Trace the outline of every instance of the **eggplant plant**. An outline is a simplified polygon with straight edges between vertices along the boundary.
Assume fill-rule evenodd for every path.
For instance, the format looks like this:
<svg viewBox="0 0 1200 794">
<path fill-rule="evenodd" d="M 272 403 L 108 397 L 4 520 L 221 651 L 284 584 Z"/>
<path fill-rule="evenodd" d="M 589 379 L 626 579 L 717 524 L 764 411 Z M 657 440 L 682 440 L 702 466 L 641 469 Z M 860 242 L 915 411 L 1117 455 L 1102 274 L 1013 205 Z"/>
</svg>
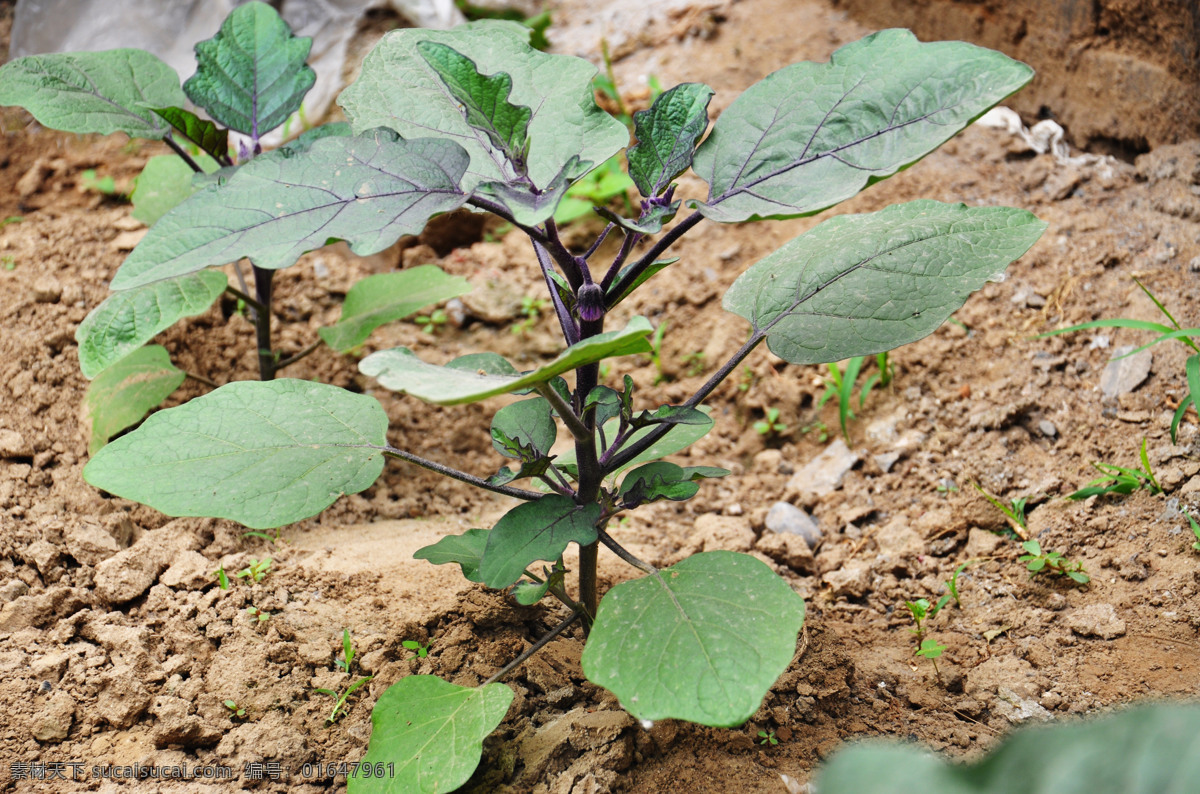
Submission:
<svg viewBox="0 0 1200 794">
<path fill-rule="evenodd" d="M 404 347 L 376 352 L 360 361 L 360 370 L 386 388 L 446 407 L 512 394 L 524 397 L 497 410 L 489 426 L 492 446 L 509 463 L 490 475 L 470 473 L 389 445 L 387 414 L 374 398 L 319 383 L 285 379 L 231 383 L 181 406 L 160 412 L 95 454 L 83 474 L 93 486 L 175 515 L 224 517 L 260 529 L 315 516 L 339 497 L 371 486 L 389 458 L 408 461 L 517 502 L 495 525 L 446 537 L 416 554 L 432 563 L 458 565 L 466 578 L 530 604 L 549 596 L 565 605 L 566 617 L 534 646 L 477 688 L 458 686 L 432 676 L 410 674 L 378 697 L 367 761 L 394 764 L 395 777 L 351 779 L 356 791 L 450 791 L 465 783 L 479 763 L 482 741 L 504 717 L 514 695 L 500 680 L 532 653 L 576 622 L 585 632 L 582 671 L 639 720 L 683 719 L 712 726 L 737 726 L 751 717 L 794 657 L 805 612 L 803 600 L 768 566 L 746 553 L 704 552 L 661 570 L 637 558 L 621 541 L 618 517 L 650 502 L 688 499 L 724 469 L 663 461 L 705 435 L 714 425 L 703 403 L 761 345 L 794 364 L 818 364 L 877 354 L 931 334 L 974 292 L 1034 244 L 1046 225 L 1025 210 L 917 200 L 868 214 L 833 216 L 746 269 L 725 294 L 724 307 L 748 322 L 747 340 L 696 392 L 679 404 L 645 405 L 631 376 L 600 383 L 602 361 L 650 351 L 651 323 L 620 304 L 664 269 L 688 267 L 670 255 L 674 243 L 703 222 L 735 223 L 815 214 L 916 162 L 1032 78 L 1030 68 L 1001 54 L 960 42 L 922 43 L 905 30 L 885 30 L 839 49 L 828 63 L 797 63 L 771 74 L 734 100 L 709 129 L 710 88 L 697 82 L 674 86 L 634 117 L 634 145 L 625 127 L 594 105 L 589 62 L 531 49 L 527 30 L 509 23 L 481 21 L 449 31 L 399 30 L 384 36 L 340 101 L 354 133 L 262 154 L 167 212 L 123 263 L 113 288 L 145 289 L 245 257 L 259 270 L 272 271 L 337 237 L 364 254 L 381 250 L 438 214 L 463 207 L 496 214 L 530 239 L 563 340 L 562 352 L 528 372 L 485 350 L 434 366 Z M 609 223 L 587 249 L 570 250 L 552 218 L 567 188 L 626 147 L 627 170 L 642 197 L 637 218 L 598 208 Z M 596 579 L 601 546 L 630 565 L 637 577 L 601 593 Z M 690 168 L 709 187 L 706 198 L 677 198 L 675 180 Z M 608 262 L 599 253 L 609 235 L 620 239 Z M 570 452 L 552 452 L 561 431 L 571 438 Z M 564 551 L 576 544 L 579 562 L 568 571 Z"/>
</svg>

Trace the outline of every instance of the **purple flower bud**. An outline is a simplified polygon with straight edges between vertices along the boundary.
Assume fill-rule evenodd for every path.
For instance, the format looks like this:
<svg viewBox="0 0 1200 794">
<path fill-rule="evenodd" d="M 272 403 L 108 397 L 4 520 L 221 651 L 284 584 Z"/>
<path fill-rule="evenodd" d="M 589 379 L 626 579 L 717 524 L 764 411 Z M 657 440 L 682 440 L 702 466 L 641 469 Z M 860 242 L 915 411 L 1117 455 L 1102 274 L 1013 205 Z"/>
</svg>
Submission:
<svg viewBox="0 0 1200 794">
<path fill-rule="evenodd" d="M 589 322 L 600 320 L 606 312 L 603 289 L 592 281 L 581 286 L 577 295 L 577 307 L 580 318 L 584 321 Z"/>
</svg>

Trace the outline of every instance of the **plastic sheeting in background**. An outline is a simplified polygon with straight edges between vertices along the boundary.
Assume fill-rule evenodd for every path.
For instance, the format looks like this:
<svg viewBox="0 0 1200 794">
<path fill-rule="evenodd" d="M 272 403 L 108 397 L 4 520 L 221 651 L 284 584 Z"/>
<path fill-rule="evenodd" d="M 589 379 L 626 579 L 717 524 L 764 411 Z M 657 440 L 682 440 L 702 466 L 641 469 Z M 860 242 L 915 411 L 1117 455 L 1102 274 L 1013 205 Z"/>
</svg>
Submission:
<svg viewBox="0 0 1200 794">
<path fill-rule="evenodd" d="M 93 51 L 131 47 L 150 51 L 170 64 L 184 81 L 195 72 L 194 44 L 214 36 L 228 12 L 241 3 L 237 0 L 18 0 L 12 30 L 10 58 L 52 52 Z M 305 99 L 304 112 L 310 122 L 320 118 L 341 88 L 341 75 L 349 43 L 363 14 L 371 8 L 389 5 L 416 26 L 445 29 L 465 21 L 452 0 L 284 0 L 277 7 L 296 35 L 314 38 L 309 63 L 318 75 L 316 83 Z"/>
</svg>

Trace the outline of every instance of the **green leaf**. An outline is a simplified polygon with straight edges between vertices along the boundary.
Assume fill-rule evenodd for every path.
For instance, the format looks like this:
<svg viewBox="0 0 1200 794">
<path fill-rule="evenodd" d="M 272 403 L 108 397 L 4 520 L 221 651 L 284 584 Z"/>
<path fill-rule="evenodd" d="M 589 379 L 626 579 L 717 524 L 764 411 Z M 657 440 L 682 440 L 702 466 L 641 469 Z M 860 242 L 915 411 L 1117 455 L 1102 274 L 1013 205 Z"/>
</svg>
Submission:
<svg viewBox="0 0 1200 794">
<path fill-rule="evenodd" d="M 473 582 L 482 583 L 483 580 L 479 573 L 479 566 L 487 541 L 489 529 L 473 528 L 460 535 L 448 535 L 431 545 L 423 547 L 413 554 L 414 559 L 424 559 L 436 565 L 453 563 L 459 565 L 465 578 Z"/>
<path fill-rule="evenodd" d="M 313 40 L 303 37 L 295 37 L 288 26 L 270 6 L 261 2 L 250 2 L 236 8 L 226 17 L 215 37 L 196 44 L 197 72 L 182 86 L 188 98 L 204 109 L 219 123 L 257 139 L 279 126 L 301 106 L 304 96 L 316 81 L 316 73 L 305 64 Z"/>
<path fill-rule="evenodd" d="M 495 683 L 476 688 L 459 686 L 430 675 L 409 675 L 389 687 L 380 697 L 372 711 L 372 730 L 368 751 L 347 782 L 350 794 L 437 794 L 454 791 L 468 781 L 480 761 L 483 741 L 503 720 L 513 699 L 513 691 L 503 684 Z M 383 764 L 388 774 L 371 776 L 376 764 Z"/>
<path fill-rule="evenodd" d="M 377 400 L 325 384 L 285 379 L 267 382 L 236 381 L 178 407 L 153 414 L 141 427 L 104 447 L 84 468 L 84 479 L 93 486 L 148 505 L 170 516 L 206 516 L 232 519 L 254 529 L 274 528 L 318 514 L 344 493 L 356 493 L 370 486 L 382 471 L 388 419 Z"/>
<path fill-rule="evenodd" d="M 535 582 L 527 581 L 518 582 L 514 587 L 513 592 L 513 597 L 518 603 L 526 606 L 530 606 L 537 603 L 549 590 L 552 583 L 548 580 L 539 584 Z"/>
<path fill-rule="evenodd" d="M 532 114 L 530 108 L 512 104 L 508 99 L 512 90 L 512 78 L 503 72 L 487 75 L 481 74 L 472 60 L 444 44 L 431 41 L 421 41 L 416 46 L 418 52 L 437 74 L 446 88 L 458 103 L 468 125 L 484 133 L 493 147 L 507 159 L 517 175 L 524 175 L 529 146 L 528 129 Z"/>
<path fill-rule="evenodd" d="M 183 317 L 196 315 L 206 311 L 224 290 L 227 283 L 226 274 L 213 270 L 206 270 L 151 284 L 137 289 L 113 294 L 86 316 L 77 329 L 75 337 L 79 347 L 80 366 L 84 376 L 90 379 L 141 346 Z"/>
<path fill-rule="evenodd" d="M 371 354 L 360 362 L 359 369 L 364 374 L 376 378 L 386 388 L 409 394 L 426 401 L 442 405 L 451 405 L 474 402 L 549 381 L 555 377 L 584 365 L 610 357 L 649 352 L 649 344 L 646 338 L 651 331 L 649 320 L 635 315 L 623 330 L 603 333 L 570 346 L 551 362 L 522 375 L 502 374 L 487 371 L 482 367 L 461 367 L 452 362 L 443 367 L 424 363 L 406 348 L 396 348 Z"/>
<path fill-rule="evenodd" d="M 573 157 L 599 164 L 629 144 L 627 128 L 595 105 L 590 82 L 597 68 L 581 58 L 541 53 L 528 46 L 529 30 L 515 23 L 482 20 L 447 31 L 420 29 L 397 30 L 387 34 L 363 62 L 361 76 L 338 98 L 356 132 L 385 125 L 405 136 L 440 136 L 461 144 L 470 154 L 470 166 L 462 186 L 469 192 L 482 182 L 511 182 L 518 175 L 495 149 L 487 133 L 468 124 L 460 102 L 417 49 L 424 42 L 443 44 L 469 56 L 480 74 L 505 73 L 513 81 L 508 103 L 533 110 L 528 125 L 528 175 L 538 189 L 548 187 Z"/>
<path fill-rule="evenodd" d="M 707 218 L 722 222 L 812 214 L 850 197 L 874 181 L 888 177 L 923 157 L 1033 78 L 1032 69 L 997 52 L 961 42 L 920 43 L 908 30 L 884 30 L 838 49 L 827 64 L 797 63 L 771 74 L 739 96 L 721 115 L 695 154 L 694 171 L 710 185 L 708 201 L 693 203 Z"/>
<path fill-rule="evenodd" d="M 185 104 L 186 98 L 179 86 L 179 78 L 172 68 L 151 53 L 135 49 L 120 49 L 101 52 L 66 53 L 26 56 L 0 67 L 0 105 L 24 106 L 44 127 L 76 133 L 125 133 L 136 138 L 161 139 L 171 127 L 152 112 L 151 108 Z"/>
<path fill-rule="evenodd" d="M 494 201 L 506 209 L 517 223 L 528 226 L 534 226 L 555 215 L 557 209 L 567 196 L 569 182 L 584 174 L 591 166 L 590 162 L 582 163 L 574 156 L 551 181 L 547 186 L 539 190 L 525 182 L 488 182 L 477 185 L 473 195 Z"/>
<path fill-rule="evenodd" d="M 707 128 L 708 122 L 707 108 L 714 92 L 708 85 L 697 83 L 684 83 L 667 90 L 658 96 L 649 109 L 633 114 L 634 132 L 637 143 L 628 150 L 629 174 L 644 197 L 655 197 L 664 192 L 671 182 L 691 166 L 696 144 Z"/>
<path fill-rule="evenodd" d="M 137 178 L 131 198 L 134 208 L 131 216 L 149 226 L 154 225 L 165 213 L 185 200 L 199 189 L 193 179 L 195 172 L 178 154 L 152 156 Z M 194 158 L 201 167 L 208 171 L 215 171 L 220 167 L 214 160 L 206 155 L 201 155 Z"/>
<path fill-rule="evenodd" d="M 788 243 L 748 269 L 725 294 L 724 307 L 750 321 L 755 331 L 765 333 L 770 351 L 796 365 L 832 362 L 889 350 L 929 335 L 963 304 L 970 293 L 1001 274 L 1007 265 L 1034 244 L 1048 225 L 1024 210 L 1000 207 L 974 208 L 923 200 L 891 206 L 877 213 L 836 216 Z"/>
<path fill-rule="evenodd" d="M 635 505 L 640 505 L 664 499 L 675 501 L 685 501 L 695 495 L 699 489 L 699 485 L 686 475 L 683 468 L 669 462 L 657 461 L 642 466 L 630 472 L 624 479 L 618 492 L 623 501 Z"/>
<path fill-rule="evenodd" d="M 622 270 L 617 279 L 615 279 L 612 286 L 606 293 L 606 302 L 610 310 L 624 299 L 641 285 L 653 276 L 670 265 L 679 261 L 678 256 L 668 259 L 655 261 L 639 274 L 638 278 L 618 293 L 616 288 L 622 281 L 626 271 Z"/>
<path fill-rule="evenodd" d="M 138 349 L 101 373 L 88 387 L 85 396 L 85 403 L 92 425 L 88 451 L 93 456 L 115 434 L 135 424 L 181 385 L 186 376 L 182 371 L 173 366 L 165 348 L 155 345 Z"/>
<path fill-rule="evenodd" d="M 404 318 L 427 306 L 468 293 L 473 288 L 465 278 L 449 275 L 435 265 L 420 265 L 406 270 L 369 276 L 356 283 L 348 292 L 343 304 L 341 317 L 336 324 L 318 330 L 319 335 L 333 349 L 343 353 L 364 343 L 371 332 L 383 324 Z"/>
<path fill-rule="evenodd" d="M 602 600 L 581 660 L 587 679 L 612 691 L 626 710 L 641 720 L 680 719 L 718 727 L 738 726 L 754 714 L 770 687 L 791 663 L 805 611 L 803 600 L 762 562 L 745 554 L 720 551 L 697 554 L 657 574 L 617 585 Z"/>
<path fill-rule="evenodd" d="M 902 794 L 913 790 L 913 781 L 920 781 L 920 790 L 950 794 L 1096 794 L 1101 791 L 1124 794 L 1160 794 L 1193 791 L 1200 772 L 1200 710 L 1194 705 L 1155 704 L 1068 724 L 1017 729 L 987 756 L 968 765 L 945 759 L 920 747 L 877 741 L 858 743 L 838 751 L 816 777 L 821 794 Z"/>
<path fill-rule="evenodd" d="M 153 112 L 164 120 L 200 149 L 213 158 L 228 157 L 228 130 L 217 127 L 212 121 L 200 118 L 193 113 L 178 107 L 166 107 L 164 108 L 152 108 Z"/>
<path fill-rule="evenodd" d="M 163 216 L 124 262 L 112 283 L 112 289 L 122 290 L 249 257 L 254 264 L 271 270 L 291 265 L 303 253 L 323 246 L 331 238 L 347 239 L 355 253 L 365 255 L 383 250 L 405 234 L 418 234 L 431 216 L 457 208 L 466 198 L 456 185 L 467 164 L 466 153 L 452 143 L 433 139 L 401 140 L 388 130 L 378 130 L 356 137 L 331 136 L 316 140 L 308 151 L 297 153 L 287 147 L 259 156 L 236 170 L 224 185 L 209 186 Z"/>
<path fill-rule="evenodd" d="M 526 502 L 511 510 L 496 523 L 488 537 L 479 572 L 486 586 L 497 589 L 508 587 L 520 579 L 528 565 L 537 560 L 554 561 L 561 556 L 570 542 L 586 545 L 595 542 L 597 537 L 595 526 L 601 515 L 601 506 L 595 503 L 578 505 L 570 498 L 556 494 L 550 494 L 534 502 Z"/>
<path fill-rule="evenodd" d="M 506 457 L 532 462 L 547 455 L 557 436 L 557 426 L 552 418 L 550 402 L 538 397 L 513 403 L 502 408 L 495 414 L 491 426 L 492 445 L 498 453 Z"/>
<path fill-rule="evenodd" d="M 627 230 L 647 235 L 656 234 L 661 230 L 663 225 L 673 219 L 677 213 L 681 203 L 677 200 L 666 205 L 653 205 L 643 211 L 636 221 L 624 217 L 606 207 L 598 206 L 594 207 L 596 214 L 608 221 L 613 223 Z"/>
</svg>

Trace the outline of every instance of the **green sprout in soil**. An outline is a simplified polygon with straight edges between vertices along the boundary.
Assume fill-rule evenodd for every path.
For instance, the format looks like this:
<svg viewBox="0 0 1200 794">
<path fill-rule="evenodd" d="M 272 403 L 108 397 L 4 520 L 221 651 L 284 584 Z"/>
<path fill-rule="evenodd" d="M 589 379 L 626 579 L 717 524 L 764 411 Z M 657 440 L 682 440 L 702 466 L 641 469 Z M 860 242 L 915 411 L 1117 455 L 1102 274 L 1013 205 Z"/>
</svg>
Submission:
<svg viewBox="0 0 1200 794">
<path fill-rule="evenodd" d="M 1101 472 L 1102 476 L 1090 482 L 1083 488 L 1071 494 L 1067 498 L 1073 500 L 1082 500 L 1094 496 L 1114 494 L 1127 495 L 1138 490 L 1145 490 L 1152 494 L 1159 494 L 1163 491 L 1152 471 L 1148 458 L 1145 437 L 1140 448 L 1140 460 L 1143 468 L 1126 468 L 1107 463 L 1093 462 L 1093 467 Z"/>
<path fill-rule="evenodd" d="M 423 316 L 418 316 L 413 319 L 414 323 L 421 327 L 424 332 L 428 334 L 435 334 L 447 325 L 449 318 L 448 313 L 443 309 L 438 308 L 432 311 L 429 315 Z"/>
<path fill-rule="evenodd" d="M 213 573 L 217 580 L 219 586 L 221 590 L 229 590 L 231 585 L 230 581 L 226 572 L 222 566 L 219 566 Z"/>
<path fill-rule="evenodd" d="M 825 380 L 826 387 L 825 391 L 815 404 L 818 410 L 832 398 L 837 398 L 839 422 L 844 438 L 849 442 L 848 421 L 856 417 L 853 410 L 853 391 L 867 356 L 858 356 L 846 360 L 844 371 L 838 364 L 832 363 L 827 365 L 829 377 Z M 894 376 L 894 369 L 889 360 L 888 352 L 884 351 L 875 357 L 877 371 L 868 376 L 862 385 L 859 392 L 858 407 L 861 409 L 871 391 L 877 386 L 890 386 Z"/>
<path fill-rule="evenodd" d="M 774 407 L 768 407 L 765 411 L 765 418 L 752 424 L 754 429 L 761 436 L 768 437 L 785 434 L 788 429 L 788 425 L 779 421 L 780 413 L 779 409 Z"/>
<path fill-rule="evenodd" d="M 1043 552 L 1042 548 L 1037 540 L 1027 540 L 1021 544 L 1026 553 L 1018 558 L 1019 562 L 1026 563 L 1026 568 L 1030 573 L 1030 579 L 1045 572 L 1064 575 L 1081 585 L 1086 585 L 1091 581 L 1081 562 L 1067 560 L 1061 552 Z"/>
<path fill-rule="evenodd" d="M 1188 521 L 1192 532 L 1196 540 L 1192 543 L 1191 548 L 1196 551 L 1200 551 L 1200 524 L 1193 518 L 1191 514 L 1185 511 L 1181 511 Z"/>
<path fill-rule="evenodd" d="M 758 743 L 765 746 L 777 746 L 780 742 L 773 731 L 758 730 L 757 735 L 760 740 Z"/>
<path fill-rule="evenodd" d="M 260 582 L 265 578 L 269 571 L 273 562 L 272 558 L 268 557 L 261 560 L 252 558 L 248 566 L 236 574 L 237 578 L 243 578 L 256 583 Z"/>
<path fill-rule="evenodd" d="M 972 482 L 973 487 L 1003 514 L 1010 526 L 1017 535 L 1023 538 L 1027 537 L 1026 509 L 1029 496 L 1025 496 L 1012 498 L 1007 504 L 996 496 L 988 492 L 976 482 Z"/>
<path fill-rule="evenodd" d="M 329 725 L 334 724 L 346 711 L 348 707 L 348 699 L 360 688 L 372 680 L 374 676 L 363 676 L 349 685 L 344 689 L 335 690 L 327 688 L 313 688 L 316 692 L 334 698 L 335 703 L 325 722 Z M 341 659 L 335 659 L 334 664 L 348 676 L 352 674 L 356 653 L 349 629 L 344 628 L 342 638 L 343 655 Z"/>
<path fill-rule="evenodd" d="M 427 658 L 430 645 L 424 645 L 417 641 L 413 640 L 403 640 L 402 647 L 413 652 L 413 658 Z"/>
<path fill-rule="evenodd" d="M 260 623 L 265 622 L 271 618 L 271 613 L 266 612 L 253 606 L 248 606 L 246 609 L 247 614 L 253 619 Z"/>
<path fill-rule="evenodd" d="M 231 699 L 223 700 L 223 704 L 231 713 L 231 717 L 235 719 L 244 719 L 246 716 L 246 709 L 237 705 L 235 701 Z"/>
</svg>

